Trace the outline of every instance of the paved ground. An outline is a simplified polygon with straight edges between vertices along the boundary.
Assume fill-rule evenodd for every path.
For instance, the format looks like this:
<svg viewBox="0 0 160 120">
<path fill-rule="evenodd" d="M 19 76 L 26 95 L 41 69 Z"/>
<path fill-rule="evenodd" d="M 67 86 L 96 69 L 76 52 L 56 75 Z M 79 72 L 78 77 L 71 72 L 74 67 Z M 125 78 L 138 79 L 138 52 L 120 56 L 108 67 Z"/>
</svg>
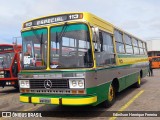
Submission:
<svg viewBox="0 0 160 120">
<path fill-rule="evenodd" d="M 49 112 L 55 116 L 55 117 L 48 117 L 36 118 L 39 119 L 47 119 L 45 120 L 52 119 L 81 119 L 95 119 L 104 120 L 102 119 L 109 120 L 136 120 L 159 120 L 160 118 L 160 117 L 107 117 L 107 114 L 111 112 L 108 111 L 115 111 L 115 115 L 120 111 L 124 111 L 123 115 L 127 113 L 128 114 L 130 113 L 138 115 L 144 115 L 140 112 L 136 112 L 139 114 L 137 114 L 132 111 L 153 111 L 148 113 L 152 114 L 150 113 L 156 113 L 156 111 L 160 111 L 160 82 L 160 69 L 154 69 L 154 76 L 152 77 L 148 77 L 148 76 L 142 79 L 142 83 L 141 87 L 137 89 L 137 88 L 130 87 L 119 94 L 118 93 L 117 99 L 114 105 L 107 109 L 105 109 L 100 106 L 92 107 L 88 106 L 84 107 L 61 107 L 57 106 L 41 105 L 37 105 L 35 106 L 31 104 L 27 104 L 21 103 L 19 101 L 19 92 L 17 91 L 13 88 L 12 87 L 0 88 L 0 111 L 35 111 L 33 112 L 40 111 L 51 111 Z M 0 120 L 15 119 L 23 119 L 21 118 L 0 118 Z M 129 110 L 129 113 L 125 112 Z M 64 112 L 66 111 L 71 111 L 69 112 Z M 25 119 L 27 120 L 27 118 L 23 118 Z"/>
</svg>

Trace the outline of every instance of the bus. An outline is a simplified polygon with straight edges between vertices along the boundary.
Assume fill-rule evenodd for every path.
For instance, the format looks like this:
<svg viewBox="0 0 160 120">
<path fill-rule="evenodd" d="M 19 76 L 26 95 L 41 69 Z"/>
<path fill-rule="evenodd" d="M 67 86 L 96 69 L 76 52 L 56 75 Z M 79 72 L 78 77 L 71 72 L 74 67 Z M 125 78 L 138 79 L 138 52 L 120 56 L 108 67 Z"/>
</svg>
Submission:
<svg viewBox="0 0 160 120">
<path fill-rule="evenodd" d="M 13 44 L 0 44 L 0 86 L 4 88 L 6 86 L 13 86 L 18 89 L 19 85 L 18 84 L 18 73 L 20 70 L 21 69 L 20 56 L 22 48 L 22 46 L 21 45 Z"/>
<path fill-rule="evenodd" d="M 150 59 L 152 61 L 152 65 L 151 65 L 153 69 L 155 69 L 160 68 L 160 56 L 151 56 L 153 57 L 149 57 L 149 61 Z"/>
<path fill-rule="evenodd" d="M 23 27 L 21 33 L 23 43 L 22 62 L 22 69 L 18 76 L 20 91 L 20 101 L 25 103 L 40 104 L 62 105 L 73 106 L 80 106 L 89 105 L 94 106 L 101 104 L 105 107 L 111 106 L 114 102 L 116 97 L 116 93 L 119 92 L 132 85 L 140 87 L 141 83 L 141 79 L 147 75 L 149 66 L 146 43 L 140 39 L 116 27 L 110 23 L 88 12 L 70 12 L 36 18 L 23 23 Z M 40 48 L 39 58 L 41 65 L 36 67 L 35 63 L 37 58 L 35 54 L 35 46 Z M 26 55 L 28 45 L 31 47 L 30 54 Z"/>
</svg>

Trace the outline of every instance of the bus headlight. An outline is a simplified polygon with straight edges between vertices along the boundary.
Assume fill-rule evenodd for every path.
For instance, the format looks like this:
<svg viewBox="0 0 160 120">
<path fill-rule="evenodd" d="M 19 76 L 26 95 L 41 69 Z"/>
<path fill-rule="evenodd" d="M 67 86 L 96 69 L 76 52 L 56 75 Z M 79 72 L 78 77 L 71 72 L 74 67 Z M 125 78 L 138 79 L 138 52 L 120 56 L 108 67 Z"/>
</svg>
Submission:
<svg viewBox="0 0 160 120">
<path fill-rule="evenodd" d="M 30 88 L 30 85 L 29 80 L 19 80 L 20 89 L 21 88 Z"/>
<path fill-rule="evenodd" d="M 81 87 L 83 87 L 84 83 L 82 80 L 79 80 L 78 82 L 78 86 Z"/>
<path fill-rule="evenodd" d="M 70 86 L 76 87 L 77 85 L 77 83 L 74 79 L 71 84 L 73 84 Z"/>
<path fill-rule="evenodd" d="M 72 88 L 84 88 L 84 79 L 69 79 L 69 87 Z"/>
</svg>

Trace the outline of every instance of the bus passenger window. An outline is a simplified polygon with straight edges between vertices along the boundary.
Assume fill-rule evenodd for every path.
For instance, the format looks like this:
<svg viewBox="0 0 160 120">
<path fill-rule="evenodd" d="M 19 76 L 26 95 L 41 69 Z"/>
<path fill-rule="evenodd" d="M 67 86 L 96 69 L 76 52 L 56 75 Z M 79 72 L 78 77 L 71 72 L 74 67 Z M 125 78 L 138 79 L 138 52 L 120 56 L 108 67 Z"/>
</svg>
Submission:
<svg viewBox="0 0 160 120">
<path fill-rule="evenodd" d="M 126 46 L 126 53 L 131 54 L 133 54 L 133 50 L 131 37 L 129 35 L 125 34 L 124 33 L 124 37 Z"/>
<path fill-rule="evenodd" d="M 116 44 L 116 49 L 117 53 L 125 53 L 124 44 L 123 39 L 123 35 L 120 31 L 116 30 L 115 29 L 114 33 Z"/>
<path fill-rule="evenodd" d="M 114 52 L 113 41 L 112 36 L 108 33 L 104 32 L 100 32 L 100 51 L 96 51 L 95 49 L 95 54 L 97 66 L 102 66 L 110 64 L 115 64 L 115 57 Z"/>
<path fill-rule="evenodd" d="M 134 38 L 132 38 L 133 48 L 134 46 L 133 51 L 134 49 L 134 54 L 140 54 L 140 52 L 138 46 L 138 40 Z"/>
</svg>

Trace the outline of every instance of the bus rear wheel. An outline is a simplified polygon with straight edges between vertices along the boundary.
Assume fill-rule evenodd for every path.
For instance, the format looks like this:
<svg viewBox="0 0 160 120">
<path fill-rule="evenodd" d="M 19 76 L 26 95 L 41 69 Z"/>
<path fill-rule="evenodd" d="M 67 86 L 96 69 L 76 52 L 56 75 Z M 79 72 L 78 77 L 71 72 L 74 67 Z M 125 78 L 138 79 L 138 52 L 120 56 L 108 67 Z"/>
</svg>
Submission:
<svg viewBox="0 0 160 120">
<path fill-rule="evenodd" d="M 134 87 L 139 88 L 140 88 L 141 84 L 141 77 L 139 75 L 137 81 L 134 85 Z"/>
<path fill-rule="evenodd" d="M 103 107 L 107 108 L 113 105 L 115 101 L 115 89 L 113 85 L 114 84 L 110 84 L 109 90 L 107 94 L 107 98 L 109 98 L 101 104 L 103 104 Z"/>
</svg>

